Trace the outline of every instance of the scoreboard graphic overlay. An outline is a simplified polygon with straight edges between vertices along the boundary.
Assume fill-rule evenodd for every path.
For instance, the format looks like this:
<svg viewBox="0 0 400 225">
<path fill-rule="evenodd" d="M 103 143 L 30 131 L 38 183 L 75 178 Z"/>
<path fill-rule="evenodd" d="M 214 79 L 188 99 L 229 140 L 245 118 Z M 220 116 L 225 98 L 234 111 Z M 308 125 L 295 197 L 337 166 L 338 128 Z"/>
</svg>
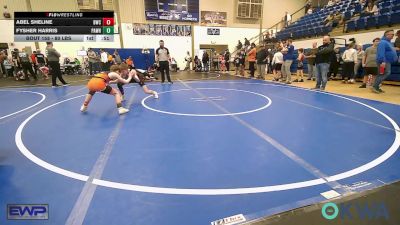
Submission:
<svg viewBox="0 0 400 225">
<path fill-rule="evenodd" d="M 114 42 L 114 12 L 108 12 L 14 12 L 14 42 L 25 42 L 29 41 L 48 42 Z"/>
</svg>

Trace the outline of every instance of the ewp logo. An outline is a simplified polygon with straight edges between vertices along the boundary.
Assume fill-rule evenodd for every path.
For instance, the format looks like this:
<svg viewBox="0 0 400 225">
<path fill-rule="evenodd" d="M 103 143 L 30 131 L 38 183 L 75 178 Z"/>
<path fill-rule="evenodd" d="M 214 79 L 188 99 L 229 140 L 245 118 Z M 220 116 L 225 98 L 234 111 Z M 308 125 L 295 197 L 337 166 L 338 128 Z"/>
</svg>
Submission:
<svg viewBox="0 0 400 225">
<path fill-rule="evenodd" d="M 326 219 L 331 220 L 336 219 L 339 215 L 342 220 L 350 219 L 351 220 L 353 219 L 364 220 L 382 219 L 389 220 L 389 214 L 385 204 L 382 202 L 370 204 L 366 203 L 363 204 L 359 203 L 343 203 L 338 206 L 337 204 L 331 202 L 324 204 L 321 210 L 322 216 Z"/>
<path fill-rule="evenodd" d="M 48 220 L 49 208 L 47 204 L 9 204 L 11 205 L 7 205 L 7 219 L 12 220 Z"/>
</svg>

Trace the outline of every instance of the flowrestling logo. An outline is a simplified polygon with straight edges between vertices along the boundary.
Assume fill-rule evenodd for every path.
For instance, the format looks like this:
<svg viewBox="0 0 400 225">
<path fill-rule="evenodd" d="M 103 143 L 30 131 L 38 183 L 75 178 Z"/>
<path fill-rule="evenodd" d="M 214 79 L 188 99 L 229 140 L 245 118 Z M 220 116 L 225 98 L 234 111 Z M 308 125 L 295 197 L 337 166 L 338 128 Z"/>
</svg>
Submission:
<svg viewBox="0 0 400 225">
<path fill-rule="evenodd" d="M 338 205 L 334 203 L 330 202 L 325 204 L 324 204 L 321 210 L 321 213 L 324 218 L 328 220 L 340 219 L 343 220 L 364 220 L 362 221 L 381 219 L 389 220 L 389 214 L 388 210 L 386 206 L 383 202 L 379 202 L 367 203 L 369 202 L 361 203 L 342 203 Z"/>
</svg>

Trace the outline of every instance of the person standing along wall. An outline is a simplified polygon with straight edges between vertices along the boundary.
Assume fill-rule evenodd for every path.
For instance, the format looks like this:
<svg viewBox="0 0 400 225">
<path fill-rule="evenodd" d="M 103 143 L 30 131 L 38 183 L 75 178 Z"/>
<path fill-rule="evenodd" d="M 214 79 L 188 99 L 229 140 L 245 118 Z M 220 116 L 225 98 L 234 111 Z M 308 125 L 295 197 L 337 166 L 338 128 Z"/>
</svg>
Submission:
<svg viewBox="0 0 400 225">
<path fill-rule="evenodd" d="M 119 54 L 117 50 L 115 50 L 113 55 L 114 61 L 117 65 L 120 65 L 122 62 L 121 56 Z"/>
<path fill-rule="evenodd" d="M 209 56 L 207 52 L 208 51 L 204 51 L 202 58 L 203 68 L 204 68 L 204 72 L 209 72 L 209 60 L 210 62 Z"/>
<path fill-rule="evenodd" d="M 286 84 L 291 84 L 291 69 L 290 69 L 293 62 L 294 52 L 294 47 L 292 43 L 293 41 L 290 39 L 288 39 L 286 49 L 287 47 L 287 52 L 288 53 L 284 54 L 284 63 L 282 66 L 283 83 L 284 82 L 286 82 Z M 286 52 L 285 50 L 284 52 Z"/>
<path fill-rule="evenodd" d="M 186 71 L 190 71 L 190 67 L 192 60 L 191 56 L 190 55 L 189 51 L 187 51 L 187 54 L 185 58 L 186 65 L 184 70 Z"/>
<path fill-rule="evenodd" d="M 250 49 L 248 53 L 248 58 L 250 74 L 250 78 L 254 78 L 255 69 L 256 55 L 257 51 L 256 53 L 256 47 L 254 43 L 252 43 Z"/>
<path fill-rule="evenodd" d="M 108 56 L 106 52 L 105 53 L 104 49 L 100 49 L 101 69 L 103 71 L 108 71 Z"/>
<path fill-rule="evenodd" d="M 224 57 L 225 59 L 225 63 L 226 69 L 229 73 L 230 69 L 230 61 L 231 55 L 229 51 L 229 50 L 228 48 L 225 52 Z"/>
<path fill-rule="evenodd" d="M 32 68 L 32 64 L 31 59 L 25 51 L 24 49 L 23 51 L 19 52 L 18 55 L 18 60 L 22 67 L 23 71 L 25 75 L 25 77 L 29 82 L 29 80 L 28 71 L 30 75 L 33 76 L 34 80 L 37 81 L 38 79 Z"/>
<path fill-rule="evenodd" d="M 354 48 L 354 44 L 353 43 L 349 43 L 347 47 L 349 49 L 345 50 L 345 51 L 342 56 L 343 62 L 343 66 L 342 79 L 343 83 L 354 83 L 354 76 L 355 76 L 354 72 L 355 64 L 357 61 L 357 52 Z"/>
<path fill-rule="evenodd" d="M 308 76 L 307 80 L 315 80 L 316 74 L 316 67 L 315 63 L 316 53 L 318 52 L 317 43 L 318 42 L 314 42 L 312 45 L 312 47 L 308 52 L 305 57 L 307 59 L 308 65 Z"/>
<path fill-rule="evenodd" d="M 363 63 L 363 67 L 365 68 L 365 72 L 363 80 L 363 84 L 358 88 L 366 88 L 367 86 L 369 76 L 371 76 L 371 84 L 374 82 L 376 77 L 378 73 L 378 67 L 376 59 L 377 57 L 377 47 L 380 41 L 380 38 L 375 38 L 373 41 L 373 45 L 365 50 L 365 52 L 362 63 Z"/>
<path fill-rule="evenodd" d="M 363 69 L 362 63 L 365 53 L 361 44 L 357 44 L 356 46 L 357 56 L 357 61 L 355 62 L 354 73 L 354 79 L 357 80 L 357 79 L 362 77 L 363 74 L 359 75 L 359 71 Z"/>
<path fill-rule="evenodd" d="M 323 45 L 319 46 L 316 55 L 315 64 L 316 62 L 316 81 L 317 79 L 316 86 L 312 89 L 325 90 L 327 82 L 327 75 L 329 71 L 331 56 L 333 54 L 334 50 L 334 43 L 331 42 L 331 40 L 330 36 L 324 36 L 323 39 Z"/>
<path fill-rule="evenodd" d="M 5 78 L 7 75 L 7 71 L 4 65 L 5 64 L 3 64 L 7 57 L 7 54 L 6 56 L 5 51 L 0 51 L 0 76 L 2 73 Z"/>
<path fill-rule="evenodd" d="M 97 62 L 97 56 L 95 52 L 90 48 L 89 47 L 87 54 L 87 55 L 89 59 L 89 73 L 90 75 L 94 75 L 94 69 L 95 65 Z"/>
<path fill-rule="evenodd" d="M 263 79 L 265 79 L 265 72 L 268 56 L 268 54 L 265 48 L 266 47 L 262 45 L 258 52 L 257 53 L 256 57 L 257 59 L 257 69 L 259 74 L 258 78 Z"/>
</svg>

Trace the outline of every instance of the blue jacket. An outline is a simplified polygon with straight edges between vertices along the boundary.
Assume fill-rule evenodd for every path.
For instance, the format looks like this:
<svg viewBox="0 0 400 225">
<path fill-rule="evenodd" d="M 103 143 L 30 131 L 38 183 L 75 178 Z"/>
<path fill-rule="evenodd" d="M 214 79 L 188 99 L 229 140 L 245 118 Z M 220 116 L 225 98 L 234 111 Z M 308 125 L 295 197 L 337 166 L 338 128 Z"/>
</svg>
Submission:
<svg viewBox="0 0 400 225">
<path fill-rule="evenodd" d="M 285 60 L 283 61 L 289 60 L 293 60 L 294 54 L 294 47 L 295 46 L 291 45 L 288 47 L 288 51 L 286 55 L 285 53 L 283 58 Z"/>
<path fill-rule="evenodd" d="M 397 62 L 398 59 L 396 51 L 393 46 L 391 42 L 385 37 L 383 37 L 380 42 L 377 48 L 377 60 L 378 64 L 380 64 L 384 62 L 387 63 L 392 63 Z"/>
</svg>

